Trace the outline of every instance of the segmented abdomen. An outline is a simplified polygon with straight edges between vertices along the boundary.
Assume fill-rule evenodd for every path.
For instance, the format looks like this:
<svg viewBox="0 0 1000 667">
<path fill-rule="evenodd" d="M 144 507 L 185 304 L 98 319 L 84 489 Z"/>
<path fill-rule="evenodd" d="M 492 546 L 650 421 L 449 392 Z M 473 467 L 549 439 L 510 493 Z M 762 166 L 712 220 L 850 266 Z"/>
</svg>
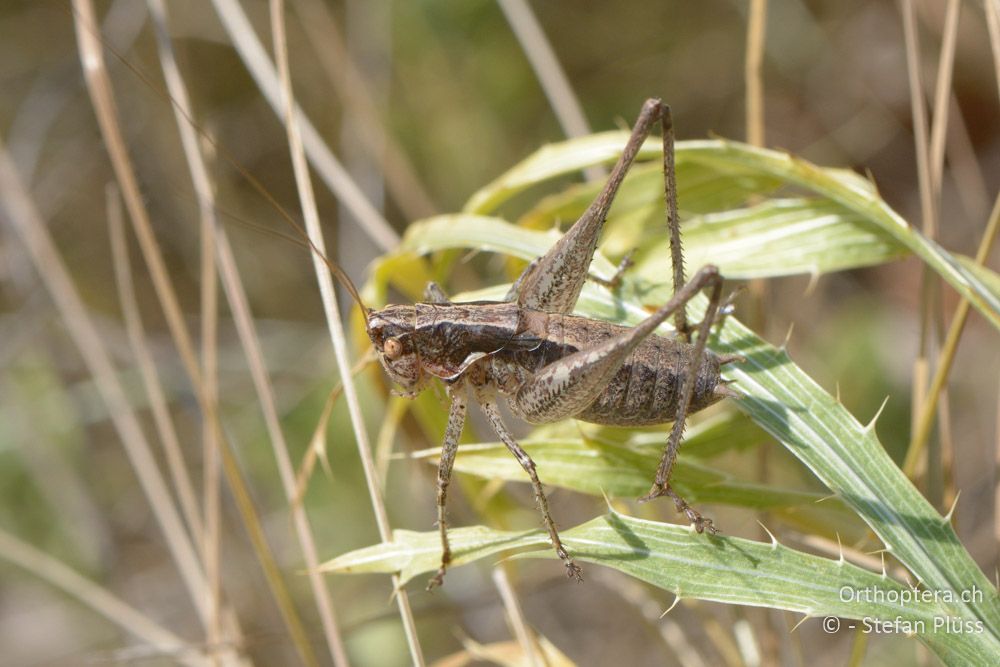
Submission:
<svg viewBox="0 0 1000 667">
<path fill-rule="evenodd" d="M 631 426 L 658 424 L 673 421 L 676 415 L 683 379 L 689 371 L 693 345 L 676 340 L 653 335 L 643 340 L 594 401 L 574 418 L 597 424 Z M 628 327 L 582 317 L 553 314 L 544 314 L 527 319 L 532 334 L 540 339 L 540 345 L 534 350 L 502 350 L 490 356 L 490 375 L 503 393 L 512 395 L 523 382 L 549 363 L 628 331 Z M 707 352 L 696 374 L 695 387 L 688 413 L 693 413 L 717 401 L 721 397 L 713 392 L 720 381 L 718 358 Z"/>
</svg>

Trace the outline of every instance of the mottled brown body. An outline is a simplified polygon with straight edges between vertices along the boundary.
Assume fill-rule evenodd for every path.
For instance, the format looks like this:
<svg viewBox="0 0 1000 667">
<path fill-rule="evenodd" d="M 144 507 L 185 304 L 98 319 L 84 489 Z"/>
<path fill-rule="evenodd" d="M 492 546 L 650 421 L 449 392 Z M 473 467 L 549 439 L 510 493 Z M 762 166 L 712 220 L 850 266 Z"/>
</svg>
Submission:
<svg viewBox="0 0 1000 667">
<path fill-rule="evenodd" d="M 529 476 L 550 539 L 569 576 L 579 580 L 581 571 L 561 544 L 534 462 L 504 426 L 496 400 L 503 395 L 514 413 L 530 423 L 547 423 L 570 417 L 599 424 L 633 426 L 674 422 L 651 491 L 641 501 L 668 495 L 698 530 L 714 532 L 713 524 L 688 505 L 668 484 L 687 415 L 734 394 L 720 377 L 720 367 L 737 357 L 719 357 L 706 350 L 706 342 L 721 299 L 722 279 L 714 265 L 702 267 L 688 282 L 684 282 L 673 171 L 673 145 L 669 109 L 658 100 L 646 101 L 631 136 L 604 189 L 587 210 L 545 255 L 529 265 L 503 302 L 451 303 L 437 286 L 429 285 L 427 302 L 366 311 L 368 333 L 380 362 L 405 395 L 416 396 L 433 377 L 445 382 L 452 401 L 438 471 L 438 520 L 442 544 L 441 566 L 429 587 L 440 584 L 451 558 L 445 511 L 448 486 L 469 398 L 479 405 L 495 431 Z M 645 138 L 658 120 L 663 127 L 665 187 L 673 264 L 674 297 L 634 328 L 572 315 L 611 202 Z M 708 308 L 693 343 L 684 305 L 704 287 L 711 290 Z M 678 338 L 658 337 L 654 331 L 672 315 Z"/>
<path fill-rule="evenodd" d="M 637 426 L 666 423 L 674 420 L 680 400 L 683 381 L 691 365 L 695 349 L 693 344 L 652 334 L 641 341 L 590 405 L 573 417 L 580 420 L 605 425 Z M 527 310 L 521 314 L 526 329 L 519 336 L 540 340 L 538 346 L 531 350 L 509 347 L 501 349 L 482 362 L 488 366 L 488 376 L 504 395 L 516 396 L 521 386 L 543 368 L 558 360 L 606 341 L 620 338 L 631 331 L 630 327 L 584 317 Z M 696 378 L 689 411 L 694 412 L 720 400 L 721 396 L 715 391 L 720 381 L 719 359 L 709 352 L 704 355 L 695 373 Z M 511 402 L 512 410 L 530 422 L 529 416 L 520 412 L 518 402 Z"/>
<path fill-rule="evenodd" d="M 424 303 L 390 306 L 372 314 L 373 330 L 381 341 L 390 336 L 404 341 L 404 350 L 420 350 L 421 389 L 430 375 L 452 383 L 473 365 L 478 366 L 477 384 L 494 386 L 503 396 L 512 397 L 543 368 L 570 355 L 629 333 L 633 328 L 584 317 L 524 309 L 514 303 L 478 302 L 470 303 Z M 573 417 L 580 420 L 603 425 L 640 426 L 673 422 L 681 399 L 682 381 L 691 367 L 696 345 L 652 334 L 641 340 L 593 401 Z M 719 358 L 707 351 L 698 364 L 688 412 L 696 412 L 722 399 L 716 390 L 721 380 Z M 510 401 L 511 410 L 531 423 L 530 411 L 521 410 L 517 401 Z"/>
</svg>

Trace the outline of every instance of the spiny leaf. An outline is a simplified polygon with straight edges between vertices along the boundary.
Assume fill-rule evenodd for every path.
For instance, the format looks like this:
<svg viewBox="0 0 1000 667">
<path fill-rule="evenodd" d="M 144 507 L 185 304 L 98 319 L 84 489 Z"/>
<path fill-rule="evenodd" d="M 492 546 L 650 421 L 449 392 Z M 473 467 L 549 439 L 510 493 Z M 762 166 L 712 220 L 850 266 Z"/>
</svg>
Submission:
<svg viewBox="0 0 1000 667">
<path fill-rule="evenodd" d="M 677 185 L 682 219 L 697 214 L 724 210 L 741 205 L 751 196 L 770 193 L 781 184 L 779 179 L 740 168 L 728 172 L 689 161 L 683 161 L 677 175 Z M 657 163 L 635 165 L 626 176 L 612 205 L 608 218 L 616 233 L 605 235 L 609 241 L 618 235 L 619 227 L 614 226 L 617 219 L 635 212 L 652 217 L 662 226 L 665 222 L 664 187 L 662 166 Z M 603 186 L 603 182 L 591 182 L 572 186 L 561 192 L 545 197 L 517 221 L 519 225 L 537 229 L 549 229 L 560 223 L 570 223 L 578 218 L 593 201 Z"/>
<path fill-rule="evenodd" d="M 954 603 L 953 615 L 969 623 L 980 623 L 1000 653 L 1000 596 L 959 541 L 950 524 L 939 515 L 886 454 L 874 431 L 860 424 L 845 408 L 792 362 L 784 352 L 773 347 L 732 318 L 727 318 L 719 336 L 709 344 L 717 352 L 743 354 L 748 362 L 727 367 L 727 374 L 745 396 L 734 403 L 799 458 L 831 491 L 846 502 L 870 526 L 896 558 L 930 589 L 958 593 L 974 588 L 982 591 L 982 597 Z M 648 317 L 648 312 L 640 303 L 624 300 L 595 285 L 585 284 L 575 312 L 632 325 Z M 460 300 L 496 299 L 507 290 L 506 286 L 500 286 L 456 297 Z M 691 304 L 696 316 L 705 309 L 706 299 L 701 295 Z"/>
<path fill-rule="evenodd" d="M 908 624 L 950 664 L 989 664 L 997 649 L 995 638 L 986 632 L 966 635 L 935 631 L 935 623 L 955 613 L 949 602 L 915 597 L 913 590 L 881 574 L 872 573 L 854 565 L 796 551 L 775 543 L 762 543 L 734 537 L 700 535 L 687 528 L 638 519 L 614 512 L 561 532 L 563 542 L 577 560 L 612 567 L 682 597 L 789 610 L 811 616 L 836 616 L 848 619 L 875 619 Z M 418 533 L 396 530 L 392 542 L 347 553 L 321 566 L 325 572 L 399 572 L 403 581 L 438 569 L 441 548 L 437 532 Z M 532 547 L 542 547 L 522 556 L 554 557 L 543 532 L 515 533 L 478 527 L 453 529 L 449 534 L 456 564 Z"/>
<path fill-rule="evenodd" d="M 995 281 L 981 277 L 989 269 L 969 270 L 955 257 L 910 226 L 878 196 L 877 191 L 869 181 L 848 170 L 823 168 L 785 153 L 727 140 L 679 141 L 676 146 L 677 171 L 680 175 L 686 163 L 696 163 L 726 174 L 736 170 L 743 170 L 758 177 L 772 177 L 785 184 L 801 188 L 838 204 L 876 226 L 919 257 L 1000 329 L 1000 294 L 988 286 Z M 627 132 L 606 132 L 543 147 L 473 195 L 464 209 L 466 213 L 485 214 L 493 211 L 512 196 L 545 180 L 617 159 L 628 138 Z M 638 159 L 659 158 L 662 151 L 659 139 L 650 138 L 639 151 Z"/>
<path fill-rule="evenodd" d="M 547 484 L 599 496 L 604 493 L 614 497 L 635 498 L 647 492 L 660 457 L 660 452 L 650 449 L 641 451 L 577 437 L 560 439 L 527 439 L 519 442 L 536 463 L 539 475 Z M 678 461 L 672 483 L 690 502 L 719 503 L 759 509 L 785 507 L 814 503 L 824 498 L 824 494 L 796 491 L 742 482 L 730 476 L 681 457 Z M 503 443 L 478 443 L 460 446 L 454 465 L 455 470 L 484 478 L 528 482 L 528 476 Z M 416 452 L 411 456 L 435 461 L 441 450 L 435 448 Z"/>
<path fill-rule="evenodd" d="M 880 228 L 840 205 L 829 201 L 804 199 L 775 199 L 754 207 L 704 215 L 689 221 L 684 228 L 685 262 L 692 267 L 715 263 L 726 278 L 743 279 L 799 274 L 817 275 L 847 269 L 882 264 L 909 255 L 909 250 Z M 660 237 L 637 264 L 637 273 L 650 279 L 662 279 L 664 266 L 669 266 L 669 244 L 660 232 Z M 642 246 L 648 246 L 651 240 L 645 240 Z"/>
<path fill-rule="evenodd" d="M 438 532 L 418 532 L 400 529 L 394 529 L 393 541 L 364 548 L 341 555 L 321 565 L 320 572 L 353 574 L 364 573 L 399 573 L 401 586 L 418 575 L 438 570 L 441 559 L 441 544 Z M 478 560 L 500 552 L 547 544 L 547 535 L 539 530 L 518 532 L 493 530 L 484 526 L 450 528 L 448 535 L 452 553 L 452 565 L 456 566 Z"/>
</svg>

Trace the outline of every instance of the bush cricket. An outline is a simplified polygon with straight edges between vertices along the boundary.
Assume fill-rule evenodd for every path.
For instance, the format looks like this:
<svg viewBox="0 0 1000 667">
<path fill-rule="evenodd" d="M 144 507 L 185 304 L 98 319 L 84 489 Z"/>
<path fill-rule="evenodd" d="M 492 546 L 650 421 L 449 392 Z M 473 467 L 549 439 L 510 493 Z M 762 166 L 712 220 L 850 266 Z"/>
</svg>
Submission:
<svg viewBox="0 0 1000 667">
<path fill-rule="evenodd" d="M 435 283 L 428 285 L 424 302 L 411 305 L 390 305 L 375 311 L 364 306 L 344 272 L 335 270 L 365 312 L 366 330 L 384 370 L 406 396 L 416 396 L 435 377 L 445 382 L 451 403 L 437 474 L 437 510 L 442 549 L 441 566 L 427 588 L 440 585 L 451 559 L 446 520 L 447 491 L 469 400 L 478 403 L 494 430 L 527 473 L 551 543 L 570 577 L 581 581 L 581 570 L 562 545 L 534 463 L 503 423 L 497 404 L 499 395 L 506 399 L 513 413 L 531 424 L 547 423 L 571 417 L 598 424 L 634 426 L 674 422 L 652 486 L 642 502 L 667 494 L 698 531 L 717 532 L 710 519 L 703 517 L 672 489 L 669 482 L 687 416 L 727 396 L 738 396 L 719 375 L 721 365 L 742 359 L 737 355 L 717 356 L 706 349 L 706 340 L 720 305 L 722 280 L 716 267 L 707 264 L 685 283 L 677 209 L 670 107 L 655 99 L 646 100 L 626 146 L 601 193 L 551 250 L 527 266 L 502 302 L 452 303 Z M 662 126 L 665 194 L 673 264 L 674 297 L 634 328 L 570 314 L 582 290 L 611 203 L 639 149 L 657 122 Z M 703 288 L 710 288 L 710 301 L 702 322 L 694 328 L 686 320 L 684 305 Z M 653 331 L 672 314 L 679 338 L 658 337 Z"/>
<path fill-rule="evenodd" d="M 651 489 L 640 502 L 668 495 L 697 531 L 717 532 L 712 522 L 691 507 L 669 484 L 687 416 L 727 397 L 740 397 L 719 374 L 723 365 L 744 359 L 739 355 L 715 355 L 705 346 L 721 304 L 722 278 L 714 265 L 704 265 L 685 283 L 676 195 L 673 128 L 670 108 L 658 99 L 647 99 L 643 105 L 625 147 L 602 190 L 571 228 L 541 257 L 530 263 L 501 302 L 452 303 L 436 284 L 428 284 L 424 302 L 371 309 L 365 305 L 349 276 L 313 244 L 304 231 L 270 196 L 266 196 L 309 247 L 324 261 L 362 310 L 367 333 L 384 370 L 406 396 L 417 396 L 435 376 L 445 383 L 451 403 L 437 474 L 437 511 L 442 550 L 441 564 L 427 588 L 440 585 L 451 560 L 446 517 L 447 492 L 469 398 L 479 404 L 489 423 L 529 476 L 549 539 L 571 578 L 581 580 L 581 570 L 563 547 L 534 464 L 503 423 L 496 400 L 502 395 L 515 415 L 534 425 L 571 418 L 604 425 L 639 426 L 673 422 Z M 673 297 L 634 328 L 572 314 L 612 203 L 641 146 L 658 122 L 662 130 L 664 186 L 672 265 Z M 688 301 L 705 287 L 711 289 L 707 308 L 700 325 L 688 325 L 685 308 Z M 673 315 L 677 338 L 656 336 L 655 329 Z M 264 195 L 263 187 L 223 151 L 240 172 Z M 623 263 L 607 286 L 615 287 L 628 261 Z"/>
</svg>

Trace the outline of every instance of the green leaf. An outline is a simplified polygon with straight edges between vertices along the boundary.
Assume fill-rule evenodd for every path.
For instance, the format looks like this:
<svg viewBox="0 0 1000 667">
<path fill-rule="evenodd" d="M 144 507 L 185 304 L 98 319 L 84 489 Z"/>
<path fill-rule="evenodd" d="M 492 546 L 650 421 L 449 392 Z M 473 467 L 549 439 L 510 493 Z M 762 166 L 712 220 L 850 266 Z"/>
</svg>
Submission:
<svg viewBox="0 0 1000 667">
<path fill-rule="evenodd" d="M 955 257 L 913 228 L 881 199 L 871 183 L 851 171 L 840 169 L 825 169 L 785 153 L 727 140 L 680 141 L 676 145 L 676 161 L 679 180 L 687 164 L 697 164 L 724 174 L 743 172 L 754 178 L 774 178 L 784 184 L 800 188 L 835 203 L 874 226 L 916 255 L 945 280 L 996 326 L 1000 329 L 1000 296 L 981 276 L 981 271 L 970 270 Z M 606 132 L 543 147 L 473 195 L 464 209 L 465 214 L 489 214 L 519 192 L 555 177 L 577 172 L 589 166 L 611 162 L 617 159 L 628 138 L 627 132 Z M 644 142 L 637 159 L 659 159 L 662 150 L 659 138 L 652 138 Z"/>
<path fill-rule="evenodd" d="M 950 664 L 990 664 L 998 649 L 993 637 L 985 632 L 962 634 L 935 631 L 935 624 L 954 613 L 950 602 L 916 597 L 914 590 L 881 574 L 870 572 L 842 560 L 831 560 L 790 549 L 775 542 L 770 544 L 732 537 L 699 535 L 688 528 L 638 519 L 613 512 L 560 533 L 564 544 L 577 560 L 609 566 L 682 597 L 789 610 L 811 617 L 835 616 L 847 619 L 874 619 L 908 625 Z M 399 572 L 404 583 L 418 575 L 435 571 L 440 561 L 439 533 L 395 530 L 392 543 L 373 546 L 342 555 L 320 566 L 322 571 L 348 573 L 371 572 Z M 524 556 L 554 557 L 543 531 L 519 532 L 495 531 L 479 526 L 448 531 L 456 564 L 531 547 L 543 547 Z"/>
<path fill-rule="evenodd" d="M 905 220 L 882 200 L 869 184 L 850 172 L 825 170 L 806 161 L 780 152 L 757 148 L 736 142 L 724 141 L 691 142 L 689 148 L 699 161 L 718 163 L 728 166 L 739 164 L 762 171 L 834 201 L 878 226 L 918 256 L 998 328 L 1000 328 L 1000 296 L 992 290 L 973 272 L 964 267 L 958 259 L 908 225 Z"/>
<path fill-rule="evenodd" d="M 558 439 L 523 439 L 520 443 L 536 463 L 540 478 L 547 484 L 595 495 L 607 494 L 613 497 L 636 498 L 648 491 L 661 455 L 660 449 L 646 448 L 638 451 L 622 446 L 577 437 Z M 787 490 L 738 481 L 734 477 L 699 464 L 683 456 L 678 459 L 672 483 L 689 502 L 726 504 L 757 509 L 770 509 L 815 503 L 825 498 L 826 494 Z M 454 470 L 489 479 L 529 482 L 528 476 L 502 442 L 461 445 L 454 464 Z M 440 448 L 417 451 L 412 456 L 436 463 Z"/>
<path fill-rule="evenodd" d="M 834 202 L 810 199 L 775 199 L 754 207 L 704 215 L 690 221 L 684 226 L 685 262 L 692 267 L 715 264 L 726 278 L 743 279 L 800 274 L 818 275 L 841 270 L 881 264 L 907 256 L 910 252 L 894 238 L 872 223 Z M 669 243 L 660 232 L 660 238 L 637 264 L 637 274 L 662 281 L 664 266 L 669 266 Z"/>
<path fill-rule="evenodd" d="M 981 264 L 977 263 L 974 259 L 963 255 L 956 255 L 956 257 L 965 269 L 976 276 L 991 293 L 1000 301 L 1000 276 Z"/>
<path fill-rule="evenodd" d="M 873 425 L 863 427 L 845 408 L 791 361 L 785 352 L 772 347 L 734 319 L 728 317 L 719 336 L 709 343 L 715 352 L 743 354 L 748 362 L 727 367 L 726 376 L 737 381 L 734 386 L 746 396 L 734 403 L 804 463 L 829 489 L 856 512 L 885 544 L 887 550 L 930 590 L 951 592 L 955 597 L 974 588 L 982 592 L 982 599 L 955 602 L 952 615 L 968 623 L 980 623 L 1000 655 L 1000 596 L 959 541 L 948 521 L 937 513 L 888 456 L 878 440 Z M 634 325 L 649 315 L 648 311 L 637 301 L 625 300 L 590 282 L 584 286 L 575 313 Z M 508 290 L 507 286 L 500 286 L 454 297 L 458 300 L 497 299 Z M 707 300 L 702 295 L 692 301 L 695 315 L 704 309 Z M 631 292 L 627 284 L 620 293 Z"/>
<path fill-rule="evenodd" d="M 937 609 L 966 627 L 981 627 L 983 631 L 965 635 L 945 634 L 922 635 L 948 664 L 979 663 L 1000 654 L 1000 597 L 957 538 L 948 520 L 937 513 L 886 454 L 872 425 L 862 426 L 841 404 L 797 367 L 785 352 L 766 343 L 730 317 L 710 345 L 718 353 L 741 353 L 748 361 L 726 367 L 726 376 L 745 397 L 732 403 L 777 439 L 873 530 L 889 552 L 927 589 L 952 598 Z M 873 185 L 853 172 L 820 168 L 785 154 L 721 140 L 679 144 L 677 160 L 724 172 L 742 169 L 812 193 L 813 199 L 769 202 L 741 211 L 709 218 L 709 222 L 751 232 L 740 237 L 756 257 L 773 259 L 769 275 L 819 260 L 819 271 L 895 257 L 902 247 L 916 254 L 988 318 L 1000 327 L 1000 282 L 990 270 L 970 267 L 912 229 L 879 198 Z M 490 212 L 520 191 L 553 176 L 576 171 L 585 166 L 616 159 L 625 135 L 612 133 L 551 146 L 522 163 L 476 195 L 463 215 L 435 218 L 411 227 L 405 243 L 410 252 L 452 248 L 491 249 L 528 260 L 540 256 L 554 240 L 552 234 L 527 230 L 479 214 Z M 588 282 L 576 306 L 577 314 L 633 325 L 649 315 L 648 307 L 661 305 L 670 291 L 657 273 L 655 283 L 629 273 L 616 295 Z M 687 594 L 689 585 L 713 574 L 707 554 L 674 582 Z M 635 558 L 636 543 L 632 552 L 610 549 L 600 557 L 623 572 L 649 556 Z M 508 286 L 498 286 L 472 294 L 455 296 L 455 300 L 501 298 Z M 591 269 L 598 275 L 608 277 L 614 268 L 599 252 Z M 605 458 L 590 461 L 608 463 L 605 473 L 626 487 L 624 474 Z M 791 581 L 787 594 L 808 596 L 805 582 Z M 704 309 L 705 299 L 699 296 L 689 304 L 693 320 Z M 658 157 L 659 143 L 645 145 L 642 157 Z M 803 255 L 792 239 L 810 240 L 814 247 Z M 743 271 L 762 270 L 763 263 L 755 258 L 756 266 L 745 261 Z M 870 252 L 859 233 L 881 246 Z M 653 553 L 684 546 L 665 543 Z M 571 543 L 573 549 L 585 551 L 586 541 Z M 772 565 L 761 551 L 760 567 Z M 964 599 L 961 594 L 978 590 L 977 596 Z M 770 556 L 780 565 L 775 549 Z M 786 604 L 772 600 L 760 604 Z"/>
<path fill-rule="evenodd" d="M 770 193 L 781 184 L 778 179 L 741 168 L 725 171 L 715 167 L 682 160 L 677 176 L 677 185 L 682 219 L 690 215 L 723 210 L 742 205 L 750 196 Z M 662 166 L 657 163 L 635 165 L 626 176 L 612 205 L 608 218 L 612 226 L 619 217 L 638 212 L 644 217 L 652 218 L 662 227 L 665 221 L 664 188 Z M 563 191 L 544 198 L 517 221 L 519 225 L 537 229 L 545 229 L 576 220 L 586 209 L 605 185 L 601 181 L 570 186 Z M 613 238 L 619 233 L 616 227 L 616 233 L 606 235 Z"/>
<path fill-rule="evenodd" d="M 319 566 L 320 572 L 349 574 L 370 573 L 399 573 L 401 586 L 417 576 L 437 570 L 441 561 L 441 541 L 438 531 L 424 533 L 399 529 L 393 529 L 393 542 L 380 544 L 346 553 Z M 547 536 L 541 531 L 499 531 L 482 526 L 450 528 L 448 532 L 453 566 L 465 564 L 501 552 L 532 546 L 547 545 Z"/>
<path fill-rule="evenodd" d="M 689 266 L 701 266 L 703 259 L 711 259 L 726 277 L 742 278 L 777 276 L 799 273 L 814 274 L 881 263 L 904 256 L 907 251 L 891 238 L 851 214 L 841 215 L 843 208 L 833 204 L 783 201 L 749 209 L 697 219 L 685 232 L 685 251 Z M 557 230 L 538 231 L 517 226 L 496 217 L 457 214 L 437 216 L 411 224 L 397 252 L 387 258 L 459 248 L 470 248 L 501 253 L 529 261 L 543 254 L 559 237 Z M 639 256 L 629 287 L 639 290 L 649 289 L 638 284 L 637 277 L 660 282 L 669 269 L 669 251 L 666 241 L 658 241 Z M 607 278 L 615 273 L 615 265 L 598 252 L 591 266 L 591 273 Z M 651 246 L 649 239 L 625 243 L 627 247 Z M 376 275 L 392 275 L 380 266 Z"/>
</svg>

